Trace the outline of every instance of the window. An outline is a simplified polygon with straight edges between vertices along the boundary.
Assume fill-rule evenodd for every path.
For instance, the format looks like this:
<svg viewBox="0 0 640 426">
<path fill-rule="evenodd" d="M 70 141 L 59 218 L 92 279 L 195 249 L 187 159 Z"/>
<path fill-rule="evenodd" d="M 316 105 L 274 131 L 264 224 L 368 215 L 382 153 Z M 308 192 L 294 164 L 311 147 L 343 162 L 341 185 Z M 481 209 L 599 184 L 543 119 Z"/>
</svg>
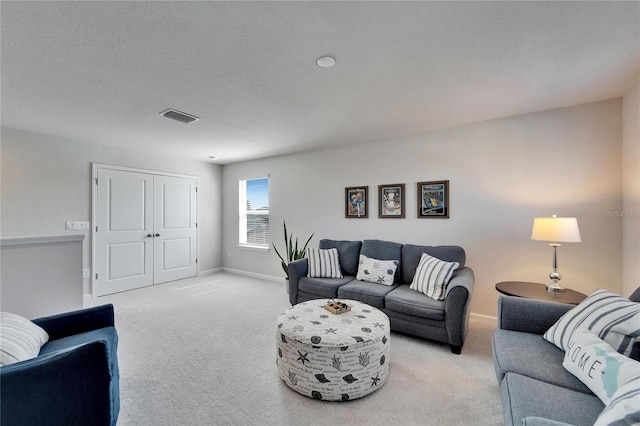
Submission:
<svg viewBox="0 0 640 426">
<path fill-rule="evenodd" d="M 241 245 L 265 248 L 269 247 L 269 178 L 258 178 L 260 179 L 242 180 L 239 181 L 239 244 Z"/>
</svg>

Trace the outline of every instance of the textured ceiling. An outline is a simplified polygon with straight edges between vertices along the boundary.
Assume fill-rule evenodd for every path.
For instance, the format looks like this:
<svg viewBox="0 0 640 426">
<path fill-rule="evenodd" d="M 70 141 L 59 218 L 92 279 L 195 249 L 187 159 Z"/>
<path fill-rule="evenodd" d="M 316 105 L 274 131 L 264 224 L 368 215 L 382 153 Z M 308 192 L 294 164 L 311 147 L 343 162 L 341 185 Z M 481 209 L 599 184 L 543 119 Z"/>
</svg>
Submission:
<svg viewBox="0 0 640 426">
<path fill-rule="evenodd" d="M 214 155 L 220 164 L 310 149 L 420 134 L 431 129 L 620 97 L 638 80 L 640 73 L 640 2 L 458 2 L 157 2 L 153 1 L 59 2 L 1 1 L 1 41 L 2 125 L 84 141 L 184 156 L 205 161 Z M 170 107 L 202 118 L 189 126 L 157 115 Z M 321 55 L 335 56 L 337 65 L 327 70 L 314 64 Z"/>
</svg>

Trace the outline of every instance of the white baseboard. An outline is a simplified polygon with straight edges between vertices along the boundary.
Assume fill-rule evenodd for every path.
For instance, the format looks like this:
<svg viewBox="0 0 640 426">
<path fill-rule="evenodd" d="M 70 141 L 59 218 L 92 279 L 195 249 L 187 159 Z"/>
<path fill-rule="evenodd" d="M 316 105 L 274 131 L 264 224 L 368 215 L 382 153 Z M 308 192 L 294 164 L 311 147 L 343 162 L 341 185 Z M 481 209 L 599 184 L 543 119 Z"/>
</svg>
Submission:
<svg viewBox="0 0 640 426">
<path fill-rule="evenodd" d="M 235 274 L 271 281 L 280 283 L 284 284 L 285 280 L 284 278 L 271 276 L 267 275 L 261 274 L 240 270 L 228 268 L 224 267 L 225 268 L 221 268 L 222 271 Z"/>
<path fill-rule="evenodd" d="M 470 317 L 476 320 L 488 323 L 492 323 L 490 324 L 495 325 L 497 324 L 497 317 L 495 317 L 487 315 L 474 313 L 472 313 L 474 312 L 470 313 Z"/>
<path fill-rule="evenodd" d="M 202 276 L 214 274 L 218 272 L 221 272 L 225 269 L 221 267 L 220 268 L 216 268 L 205 270 L 203 270 L 199 271 L 198 276 Z"/>
</svg>

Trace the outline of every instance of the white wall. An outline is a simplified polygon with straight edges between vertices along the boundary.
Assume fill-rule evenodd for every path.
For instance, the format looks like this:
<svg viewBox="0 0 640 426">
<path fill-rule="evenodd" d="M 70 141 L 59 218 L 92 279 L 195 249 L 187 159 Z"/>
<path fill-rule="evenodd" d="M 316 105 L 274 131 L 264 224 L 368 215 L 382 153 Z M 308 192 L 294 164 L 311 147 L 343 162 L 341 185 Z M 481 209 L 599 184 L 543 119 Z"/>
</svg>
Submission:
<svg viewBox="0 0 640 426">
<path fill-rule="evenodd" d="M 628 297 L 640 284 L 640 84 L 637 84 L 623 99 L 623 218 L 623 294 Z"/>
<path fill-rule="evenodd" d="M 164 156 L 63 139 L 47 135 L 6 128 L 2 128 L 1 161 L 1 211 L 0 232 L 3 237 L 16 236 L 55 235 L 78 232 L 65 230 L 65 221 L 91 221 L 91 178 L 92 162 L 199 176 L 198 208 L 199 268 L 201 272 L 221 267 L 221 195 L 222 167 L 203 162 L 190 161 Z M 86 230 L 87 235 L 83 245 L 83 268 L 90 268 L 91 234 Z M 84 279 L 84 294 L 90 293 L 90 280 Z"/>
<path fill-rule="evenodd" d="M 262 252 L 239 248 L 237 233 L 238 179 L 270 175 L 272 239 L 281 248 L 281 222 L 286 219 L 289 229 L 303 239 L 315 231 L 314 247 L 321 238 L 348 239 L 385 239 L 399 242 L 430 245 L 457 244 L 467 250 L 467 264 L 476 271 L 476 285 L 471 308 L 474 313 L 496 315 L 496 282 L 510 280 L 546 282 L 551 268 L 552 249 L 543 242 L 529 240 L 534 216 L 577 216 L 583 240 L 581 244 L 566 244 L 559 248 L 559 265 L 563 285 L 588 294 L 598 287 L 622 292 L 622 218 L 605 214 L 622 207 L 622 140 L 621 103 L 620 99 L 485 122 L 436 131 L 418 137 L 382 141 L 227 165 L 223 169 L 223 262 L 225 267 L 278 277 L 284 276 L 274 251 Z M 445 179 L 451 182 L 451 219 L 416 219 L 416 182 Z M 377 184 L 405 183 L 407 188 L 406 219 L 377 219 Z M 369 219 L 344 219 L 344 187 L 368 184 L 370 193 Z"/>
</svg>

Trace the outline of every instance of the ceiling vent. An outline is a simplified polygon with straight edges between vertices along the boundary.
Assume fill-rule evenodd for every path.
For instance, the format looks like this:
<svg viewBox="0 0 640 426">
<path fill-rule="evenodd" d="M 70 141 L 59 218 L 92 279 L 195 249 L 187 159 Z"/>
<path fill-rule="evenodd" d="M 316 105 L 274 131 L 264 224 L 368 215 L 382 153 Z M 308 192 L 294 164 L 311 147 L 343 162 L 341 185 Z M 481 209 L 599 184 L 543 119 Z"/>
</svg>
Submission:
<svg viewBox="0 0 640 426">
<path fill-rule="evenodd" d="M 159 113 L 164 117 L 178 121 L 187 124 L 189 124 L 200 119 L 200 118 L 171 108 Z"/>
</svg>

